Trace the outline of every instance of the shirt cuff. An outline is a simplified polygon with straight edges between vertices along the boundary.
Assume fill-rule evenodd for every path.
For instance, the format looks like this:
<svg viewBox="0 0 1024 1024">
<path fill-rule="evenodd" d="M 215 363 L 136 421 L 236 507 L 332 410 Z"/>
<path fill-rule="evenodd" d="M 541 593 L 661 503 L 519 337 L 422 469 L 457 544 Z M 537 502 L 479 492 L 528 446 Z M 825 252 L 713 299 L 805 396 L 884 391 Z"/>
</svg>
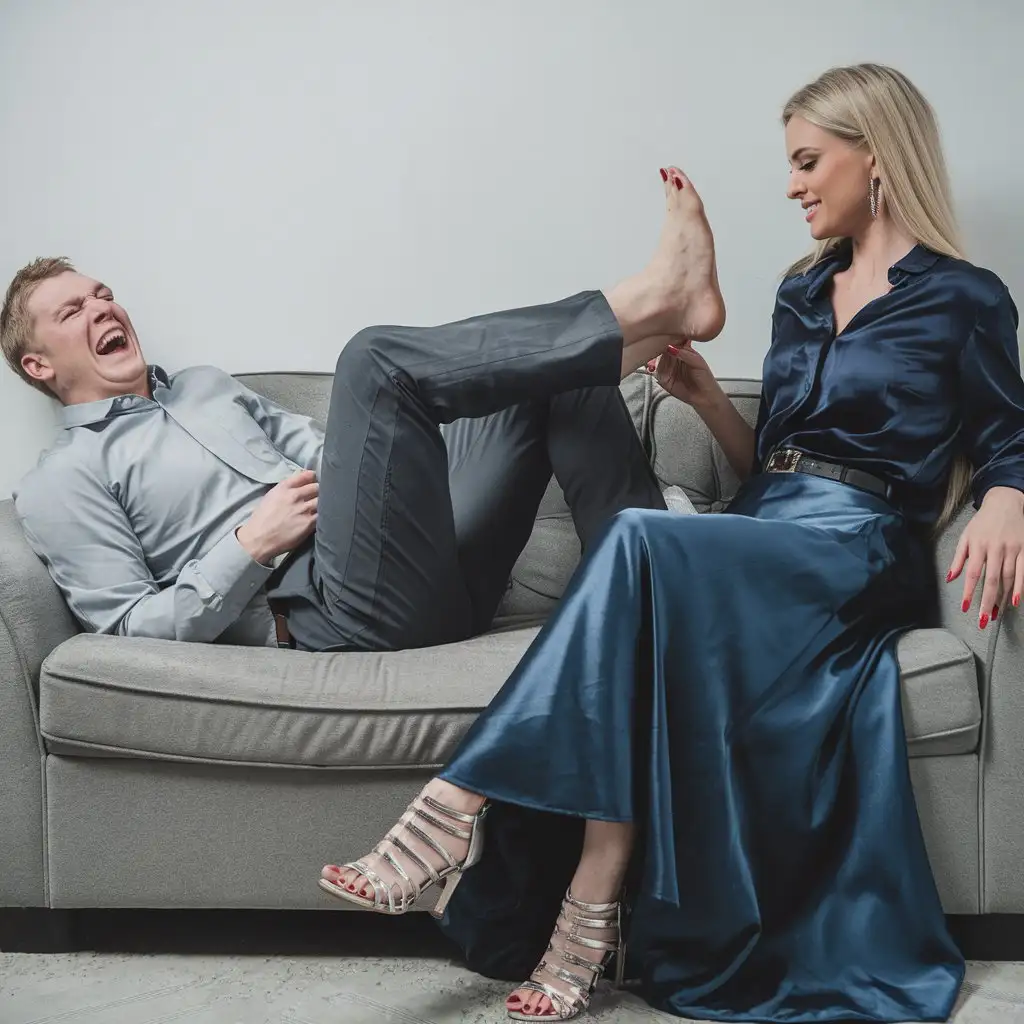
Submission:
<svg viewBox="0 0 1024 1024">
<path fill-rule="evenodd" d="M 261 588 L 273 571 L 273 567 L 260 564 L 253 559 L 238 541 L 233 529 L 199 560 L 198 567 L 201 574 L 212 589 L 224 599 L 236 596 L 244 596 L 244 603 Z"/>
</svg>

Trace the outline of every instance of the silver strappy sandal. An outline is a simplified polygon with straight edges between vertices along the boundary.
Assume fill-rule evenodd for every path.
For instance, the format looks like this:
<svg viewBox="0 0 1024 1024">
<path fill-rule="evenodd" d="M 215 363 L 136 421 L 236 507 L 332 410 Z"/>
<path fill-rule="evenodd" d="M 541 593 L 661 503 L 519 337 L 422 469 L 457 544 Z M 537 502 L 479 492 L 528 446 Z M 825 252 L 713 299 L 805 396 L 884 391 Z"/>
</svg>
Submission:
<svg viewBox="0 0 1024 1024">
<path fill-rule="evenodd" d="M 588 973 L 589 978 L 543 959 L 531 976 L 520 988 L 547 995 L 556 1013 L 528 1014 L 522 1011 L 507 1010 L 509 1018 L 517 1021 L 530 1022 L 573 1019 L 585 1011 L 598 981 L 603 974 L 612 956 L 617 953 L 616 986 L 622 983 L 624 960 L 624 947 L 621 936 L 621 904 L 617 902 L 602 904 L 590 904 L 578 901 L 567 891 L 555 928 L 555 935 L 565 936 L 565 946 L 574 945 L 585 951 L 596 951 L 599 957 L 596 961 L 569 949 L 556 949 L 551 941 L 548 945 L 548 954 L 553 954 L 571 968 L 581 968 Z M 615 929 L 614 940 L 592 938 L 580 934 L 580 928 Z M 542 979 L 545 973 L 569 986 L 568 992 L 556 988 Z"/>
<path fill-rule="evenodd" d="M 363 876 L 373 888 L 372 896 L 350 891 L 324 878 L 319 879 L 319 886 L 330 894 L 369 910 L 390 915 L 401 915 L 410 910 L 431 887 L 444 884 L 431 915 L 441 917 L 464 872 L 479 861 L 483 846 L 483 821 L 488 807 L 486 803 L 475 815 L 459 812 L 424 794 L 416 798 L 399 821 L 368 857 L 342 866 Z M 468 841 L 469 850 L 461 862 L 419 825 L 423 822 L 459 840 Z M 411 834 L 445 862 L 443 867 L 436 869 L 406 843 Z M 389 865 L 398 877 L 394 882 L 386 883 L 366 860 L 375 855 Z"/>
</svg>

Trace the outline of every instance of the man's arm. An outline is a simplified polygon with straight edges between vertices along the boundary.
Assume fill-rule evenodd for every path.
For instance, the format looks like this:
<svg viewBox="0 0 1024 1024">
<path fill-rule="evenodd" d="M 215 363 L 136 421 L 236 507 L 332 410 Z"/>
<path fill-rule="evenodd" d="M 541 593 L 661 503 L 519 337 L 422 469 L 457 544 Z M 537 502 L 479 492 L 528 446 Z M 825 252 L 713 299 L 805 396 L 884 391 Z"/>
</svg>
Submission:
<svg viewBox="0 0 1024 1024">
<path fill-rule="evenodd" d="M 46 566 L 81 626 L 91 632 L 203 642 L 214 640 L 237 618 L 273 569 L 255 561 L 243 548 L 232 530 L 202 557 L 187 562 L 172 585 L 163 588 L 153 579 L 140 543 L 123 509 L 111 492 L 84 467 L 62 467 L 58 487 L 53 486 L 53 475 L 37 472 L 27 479 L 15 497 L 16 510 L 29 543 Z"/>
</svg>

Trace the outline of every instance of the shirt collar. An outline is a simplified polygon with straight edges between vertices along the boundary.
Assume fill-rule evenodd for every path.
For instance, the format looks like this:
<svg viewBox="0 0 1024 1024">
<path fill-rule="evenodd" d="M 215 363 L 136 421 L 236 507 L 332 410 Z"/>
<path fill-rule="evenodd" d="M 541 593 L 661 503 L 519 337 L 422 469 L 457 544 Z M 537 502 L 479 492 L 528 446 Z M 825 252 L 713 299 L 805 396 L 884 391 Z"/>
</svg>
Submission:
<svg viewBox="0 0 1024 1024">
<path fill-rule="evenodd" d="M 153 406 L 153 402 L 141 396 L 133 394 L 64 406 L 60 410 L 59 419 L 60 425 L 65 429 L 93 424 L 115 416 Z M 149 377 L 151 389 L 154 394 L 158 389 L 169 387 L 169 378 L 163 369 L 156 365 L 149 365 Z"/>
<path fill-rule="evenodd" d="M 807 298 L 813 301 L 824 289 L 835 274 L 848 268 L 852 261 L 852 245 L 848 239 L 844 239 L 826 256 L 806 273 L 808 281 L 807 288 Z M 940 258 L 939 254 L 919 243 L 912 248 L 905 256 L 890 268 L 888 275 L 891 284 L 896 285 L 900 274 L 919 274 L 931 269 Z"/>
</svg>

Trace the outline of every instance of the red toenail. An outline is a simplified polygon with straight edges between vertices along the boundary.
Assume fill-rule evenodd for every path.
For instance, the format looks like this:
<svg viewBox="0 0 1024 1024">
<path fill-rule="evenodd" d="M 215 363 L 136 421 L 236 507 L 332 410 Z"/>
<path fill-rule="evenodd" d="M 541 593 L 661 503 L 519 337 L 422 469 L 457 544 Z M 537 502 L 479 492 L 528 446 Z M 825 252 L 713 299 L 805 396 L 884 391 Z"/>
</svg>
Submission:
<svg viewBox="0 0 1024 1024">
<path fill-rule="evenodd" d="M 681 179 L 674 179 L 677 190 L 682 190 L 683 186 L 683 183 Z"/>
<path fill-rule="evenodd" d="M 353 884 L 348 884 L 346 887 L 348 891 L 353 892 L 355 892 L 355 888 Z"/>
<path fill-rule="evenodd" d="M 663 180 L 667 182 L 668 178 L 668 175 L 665 169 L 664 170 L 663 168 L 659 170 Z"/>
</svg>

